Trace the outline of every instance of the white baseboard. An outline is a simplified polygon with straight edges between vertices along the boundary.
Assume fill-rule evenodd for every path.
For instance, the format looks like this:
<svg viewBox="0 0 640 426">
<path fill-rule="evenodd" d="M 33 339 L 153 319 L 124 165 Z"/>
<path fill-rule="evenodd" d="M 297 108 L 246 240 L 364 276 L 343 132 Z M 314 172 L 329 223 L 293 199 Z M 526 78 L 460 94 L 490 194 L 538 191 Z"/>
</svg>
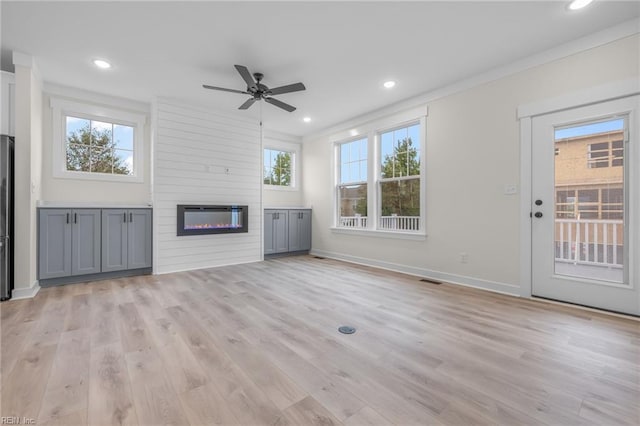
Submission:
<svg viewBox="0 0 640 426">
<path fill-rule="evenodd" d="M 514 284 L 504 283 L 492 281 L 471 277 L 443 272 L 383 261 L 321 250 L 311 249 L 310 254 L 357 264 L 374 267 L 415 276 L 441 281 L 448 283 L 481 289 L 512 296 L 520 297 L 520 287 Z"/>
<path fill-rule="evenodd" d="M 40 291 L 40 287 L 37 281 L 29 288 L 25 288 L 13 289 L 11 295 L 11 300 L 15 300 L 33 298 Z"/>
</svg>

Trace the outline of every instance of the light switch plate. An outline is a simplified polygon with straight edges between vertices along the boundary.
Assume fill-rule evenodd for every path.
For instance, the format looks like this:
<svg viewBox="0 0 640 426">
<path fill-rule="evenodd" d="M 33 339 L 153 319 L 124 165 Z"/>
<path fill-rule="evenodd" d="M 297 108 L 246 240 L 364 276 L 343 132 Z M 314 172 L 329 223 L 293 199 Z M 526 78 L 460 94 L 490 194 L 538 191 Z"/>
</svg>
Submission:
<svg viewBox="0 0 640 426">
<path fill-rule="evenodd" d="M 504 194 L 506 195 L 510 195 L 517 194 L 518 190 L 517 189 L 517 185 L 515 184 L 505 184 L 504 187 Z"/>
</svg>

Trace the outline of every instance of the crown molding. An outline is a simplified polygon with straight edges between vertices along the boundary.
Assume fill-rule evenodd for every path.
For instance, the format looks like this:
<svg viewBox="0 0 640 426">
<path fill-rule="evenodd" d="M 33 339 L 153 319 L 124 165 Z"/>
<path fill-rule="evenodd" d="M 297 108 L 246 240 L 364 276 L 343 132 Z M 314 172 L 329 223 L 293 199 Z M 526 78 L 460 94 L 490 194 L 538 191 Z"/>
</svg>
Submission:
<svg viewBox="0 0 640 426">
<path fill-rule="evenodd" d="M 413 108 L 499 79 L 582 52 L 640 33 L 640 19 L 633 19 L 615 26 L 566 43 L 504 66 L 498 67 L 481 74 L 457 82 L 384 107 L 352 118 L 310 134 L 303 137 L 303 142 L 329 136 L 353 127 Z"/>
</svg>

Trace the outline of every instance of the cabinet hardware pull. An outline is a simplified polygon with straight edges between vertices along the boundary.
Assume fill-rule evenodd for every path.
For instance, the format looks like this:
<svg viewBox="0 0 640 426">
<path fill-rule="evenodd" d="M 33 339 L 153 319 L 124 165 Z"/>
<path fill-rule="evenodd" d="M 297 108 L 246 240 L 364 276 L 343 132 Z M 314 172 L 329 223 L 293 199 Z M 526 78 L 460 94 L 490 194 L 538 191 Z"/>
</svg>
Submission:
<svg viewBox="0 0 640 426">
<path fill-rule="evenodd" d="M 133 222 L 133 216 L 131 212 L 129 214 L 129 221 L 132 222 Z"/>
<path fill-rule="evenodd" d="M 66 223 L 69 224 L 70 222 L 70 213 L 66 213 Z"/>
<path fill-rule="evenodd" d="M 74 213 L 74 223 L 77 224 L 77 213 Z"/>
<path fill-rule="evenodd" d="M 127 212 L 123 213 L 123 218 L 125 224 L 127 222 L 126 213 Z"/>
</svg>

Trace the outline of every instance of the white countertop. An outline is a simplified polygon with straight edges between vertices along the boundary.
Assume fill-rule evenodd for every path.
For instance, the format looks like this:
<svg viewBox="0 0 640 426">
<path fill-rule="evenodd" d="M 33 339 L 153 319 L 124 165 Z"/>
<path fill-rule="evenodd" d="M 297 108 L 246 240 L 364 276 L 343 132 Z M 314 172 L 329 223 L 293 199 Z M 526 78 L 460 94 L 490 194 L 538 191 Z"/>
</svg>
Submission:
<svg viewBox="0 0 640 426">
<path fill-rule="evenodd" d="M 75 202 L 51 201 L 37 200 L 37 207 L 54 208 L 124 208 L 128 209 L 141 208 L 152 208 L 152 203 L 144 204 L 127 204 L 111 203 L 89 202 Z"/>
</svg>

